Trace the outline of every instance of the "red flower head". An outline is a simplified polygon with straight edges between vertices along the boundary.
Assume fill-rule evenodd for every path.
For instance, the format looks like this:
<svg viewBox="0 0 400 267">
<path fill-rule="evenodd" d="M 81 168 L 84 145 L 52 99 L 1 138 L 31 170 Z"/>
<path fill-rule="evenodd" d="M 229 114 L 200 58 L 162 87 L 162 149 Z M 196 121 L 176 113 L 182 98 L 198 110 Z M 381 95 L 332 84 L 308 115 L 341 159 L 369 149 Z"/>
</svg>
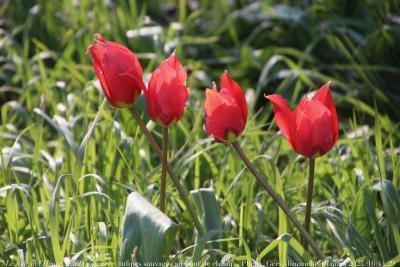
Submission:
<svg viewBox="0 0 400 267">
<path fill-rule="evenodd" d="M 310 94 L 305 96 L 295 110 L 291 111 L 283 97 L 276 94 L 265 96 L 272 102 L 275 115 L 276 122 L 282 133 L 288 140 L 293 149 L 298 153 L 306 157 L 316 157 L 321 156 L 331 150 L 338 138 L 338 133 L 339 125 L 335 105 L 329 87 L 330 81 L 319 89 L 314 95 Z"/>
<path fill-rule="evenodd" d="M 212 89 L 206 89 L 206 99 L 204 103 L 205 115 L 206 115 L 205 128 L 206 132 L 217 141 L 222 142 L 233 142 L 241 134 L 245 127 L 247 120 L 247 105 L 245 97 L 239 85 L 235 81 L 231 79 L 226 70 L 221 77 L 221 85 L 222 89 L 218 93 L 215 83 L 213 83 Z"/>
<path fill-rule="evenodd" d="M 183 115 L 188 97 L 189 90 L 186 86 L 187 73 L 173 52 L 165 61 L 163 61 L 153 73 L 148 84 L 148 91 L 145 90 L 145 94 L 147 101 L 147 109 L 149 117 L 154 121 L 160 123 L 165 126 L 168 126 L 180 120 Z"/>
<path fill-rule="evenodd" d="M 89 47 L 88 50 L 92 57 L 93 66 L 96 75 L 100 81 L 103 92 L 112 106 L 117 107 L 125 107 L 133 105 L 141 91 L 145 89 L 145 85 L 143 82 L 143 74 L 141 65 L 134 53 L 124 46 L 118 43 L 110 42 L 106 40 L 99 34 L 96 34 L 97 42 Z"/>
</svg>

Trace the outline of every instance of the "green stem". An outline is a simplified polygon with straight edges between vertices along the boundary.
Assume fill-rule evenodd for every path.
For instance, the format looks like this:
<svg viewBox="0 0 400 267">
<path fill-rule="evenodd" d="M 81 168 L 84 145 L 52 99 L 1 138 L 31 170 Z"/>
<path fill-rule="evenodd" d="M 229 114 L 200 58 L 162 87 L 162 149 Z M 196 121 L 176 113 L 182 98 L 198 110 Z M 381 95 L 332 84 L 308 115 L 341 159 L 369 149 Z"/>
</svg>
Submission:
<svg viewBox="0 0 400 267">
<path fill-rule="evenodd" d="M 308 242 L 312 247 L 320 259 L 323 260 L 325 257 L 315 241 L 312 238 L 302 225 L 296 218 L 285 203 L 281 198 L 265 180 L 266 180 L 256 169 L 254 165 L 250 161 L 245 154 L 237 141 L 232 143 L 232 144 L 236 151 L 247 167 L 254 176 L 265 190 L 269 193 L 278 206 L 282 209 L 289 218 L 298 229 L 302 235 Z"/>
<path fill-rule="evenodd" d="M 307 198 L 306 205 L 305 218 L 304 227 L 308 233 L 310 231 L 311 209 L 312 204 L 312 200 L 314 183 L 315 158 L 309 158 L 309 168 L 308 185 Z M 306 239 L 303 240 L 303 245 L 306 250 L 308 247 L 308 243 Z"/>
<path fill-rule="evenodd" d="M 203 226 L 200 222 L 196 213 L 188 198 L 188 194 L 184 187 L 180 184 L 178 176 L 174 172 L 172 168 L 168 162 L 166 168 L 168 173 L 177 189 L 179 194 L 187 209 L 200 236 L 204 235 L 205 231 Z M 130 109 L 132 115 L 138 124 L 142 131 L 142 132 L 146 137 L 150 145 L 157 154 L 162 161 L 162 152 L 155 139 L 147 128 L 145 123 L 142 119 L 140 115 L 133 105 Z"/>
<path fill-rule="evenodd" d="M 162 129 L 162 138 L 163 136 L 162 143 L 162 171 L 161 176 L 160 197 L 160 210 L 165 213 L 165 204 L 166 184 L 167 165 L 168 163 L 167 159 L 168 155 L 168 126 L 163 126 Z"/>
</svg>

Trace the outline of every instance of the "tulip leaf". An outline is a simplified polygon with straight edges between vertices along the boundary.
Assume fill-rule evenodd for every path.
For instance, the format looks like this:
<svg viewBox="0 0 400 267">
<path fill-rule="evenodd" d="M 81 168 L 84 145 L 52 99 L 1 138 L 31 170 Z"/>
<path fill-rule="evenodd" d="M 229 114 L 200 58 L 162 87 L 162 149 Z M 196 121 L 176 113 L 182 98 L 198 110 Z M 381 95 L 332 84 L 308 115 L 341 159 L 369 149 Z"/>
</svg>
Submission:
<svg viewBox="0 0 400 267">
<path fill-rule="evenodd" d="M 371 229 L 368 218 L 368 213 L 366 208 L 365 207 L 366 203 L 365 198 L 366 191 L 365 193 L 365 187 L 363 187 L 363 188 L 359 190 L 355 197 L 355 201 L 353 201 L 353 206 L 350 218 L 354 225 L 357 230 L 365 240 L 368 240 L 369 235 L 371 231 Z"/>
<path fill-rule="evenodd" d="M 390 180 L 382 180 L 372 186 L 372 189 L 383 193 L 382 195 L 383 205 L 386 212 L 387 219 L 392 232 L 397 250 L 396 254 L 400 254 L 400 196 L 399 194 L 393 185 Z"/>
<path fill-rule="evenodd" d="M 380 121 L 380 116 L 375 103 L 375 128 L 374 126 L 375 140 L 376 150 L 377 154 L 379 167 L 379 171 L 381 179 L 386 179 L 385 164 L 384 156 L 384 152 L 382 140 L 382 133 Z"/>
<path fill-rule="evenodd" d="M 221 221 L 220 208 L 216 198 L 214 190 L 210 188 L 201 188 L 190 191 L 195 201 L 197 210 L 198 210 L 201 217 L 201 223 L 205 226 L 206 232 L 210 234 L 206 240 L 202 239 L 198 242 L 198 246 L 196 246 L 194 251 L 192 260 L 195 263 L 200 261 L 201 252 L 204 250 L 206 242 L 207 241 L 220 238 L 221 233 L 222 229 Z M 217 242 L 214 246 L 218 247 Z"/>
<path fill-rule="evenodd" d="M 192 195 L 195 200 L 196 206 L 200 212 L 202 219 L 204 225 L 207 232 L 214 230 L 221 230 L 221 218 L 219 205 L 215 196 L 214 190 L 210 188 L 198 188 L 200 189 L 190 191 Z"/>
<path fill-rule="evenodd" d="M 140 264 L 149 263 L 157 263 L 164 262 L 172 246 L 178 226 L 167 216 L 154 206 L 137 192 L 133 192 L 128 197 L 122 224 L 121 235 L 120 261 L 125 263 L 132 261 Z"/>
<path fill-rule="evenodd" d="M 365 206 L 368 216 L 378 247 L 380 254 L 383 259 L 387 259 L 388 257 L 388 249 L 385 242 L 384 243 L 384 238 L 381 231 L 381 227 L 375 211 L 376 209 L 376 201 L 372 194 L 371 190 L 369 188 L 365 188 L 364 190 Z"/>
</svg>

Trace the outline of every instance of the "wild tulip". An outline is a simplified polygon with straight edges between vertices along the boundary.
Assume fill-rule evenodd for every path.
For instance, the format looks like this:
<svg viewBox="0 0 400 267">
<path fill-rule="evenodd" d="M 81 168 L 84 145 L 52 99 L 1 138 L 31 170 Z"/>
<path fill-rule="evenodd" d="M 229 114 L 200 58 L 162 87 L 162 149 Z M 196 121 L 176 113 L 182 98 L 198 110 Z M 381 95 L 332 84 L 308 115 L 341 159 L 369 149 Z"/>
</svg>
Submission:
<svg viewBox="0 0 400 267">
<path fill-rule="evenodd" d="M 279 207 L 280 207 L 299 230 L 303 236 L 311 245 L 320 259 L 324 259 L 324 256 L 316 243 L 312 238 L 307 231 L 296 218 L 284 201 L 275 191 L 273 187 L 269 185 L 267 179 L 260 174 L 257 169 L 249 159 L 236 139 L 243 131 L 246 125 L 248 112 L 246 100 L 241 88 L 235 81 L 231 79 L 226 70 L 221 77 L 221 89 L 219 93 L 214 82 L 212 88 L 206 90 L 206 99 L 204 103 L 205 115 L 206 116 L 205 127 L 206 132 L 217 141 L 231 144 L 248 169 L 260 184 L 268 193 Z"/>
<path fill-rule="evenodd" d="M 141 65 L 134 53 L 124 46 L 118 43 L 107 41 L 100 34 L 96 34 L 97 40 L 95 44 L 91 45 L 88 49 L 91 56 L 94 69 L 94 71 L 100 82 L 104 94 L 112 106 L 117 107 L 128 107 L 133 105 L 137 98 L 146 87 L 143 81 L 143 74 Z"/>
<path fill-rule="evenodd" d="M 293 149 L 298 153 L 309 158 L 309 169 L 306 204 L 304 226 L 305 230 L 309 233 L 310 229 L 313 189 L 315 169 L 315 158 L 323 155 L 332 149 L 338 138 L 339 123 L 334 102 L 329 87 L 330 81 L 321 87 L 318 91 L 313 94 L 306 95 L 294 111 L 289 108 L 286 101 L 282 96 L 276 94 L 265 96 L 272 102 L 275 115 L 276 122 L 282 133 L 288 140 Z M 303 239 L 304 248 L 307 249 L 309 240 Z"/>
<path fill-rule="evenodd" d="M 180 120 L 183 115 L 188 98 L 189 89 L 186 86 L 187 74 L 174 52 L 164 61 L 160 65 L 153 73 L 148 84 L 148 91 L 145 90 L 145 94 L 147 101 L 147 109 L 149 117 L 154 121 L 163 125 L 168 126 L 175 123 Z"/>
<path fill-rule="evenodd" d="M 234 142 L 239 135 L 243 132 L 247 121 L 247 105 L 245 97 L 241 88 L 235 81 L 231 79 L 226 70 L 220 78 L 221 82 L 221 89 L 219 93 L 214 82 L 211 89 L 206 89 L 206 99 L 204 103 L 205 115 L 206 115 L 205 128 L 206 132 L 217 141 L 222 142 Z"/>
<path fill-rule="evenodd" d="M 97 42 L 88 48 L 88 52 L 91 54 L 95 73 L 100 81 L 103 92 L 106 97 L 111 104 L 116 107 L 129 107 L 133 117 L 156 153 L 163 161 L 163 170 L 168 172 L 179 194 L 189 213 L 200 236 L 205 233 L 204 227 L 200 222 L 197 214 L 177 176 L 169 164 L 164 160 L 166 159 L 164 147 L 165 142 L 163 142 L 163 152 L 161 150 L 152 134 L 147 128 L 140 114 L 133 104 L 142 91 L 146 92 L 146 87 L 143 81 L 143 73 L 142 68 L 134 53 L 124 46 L 117 43 L 106 41 L 100 34 L 96 34 Z M 166 72 L 163 79 L 167 81 L 171 80 L 175 81 L 178 79 L 171 74 L 178 73 L 179 80 L 186 81 L 186 74 L 180 64 L 172 64 L 178 70 Z M 155 84 L 158 85 L 159 80 L 153 78 Z M 184 102 L 186 103 L 187 95 Z"/>
<path fill-rule="evenodd" d="M 187 74 L 185 70 L 174 52 L 164 61 L 160 65 L 153 73 L 149 81 L 148 88 L 145 92 L 145 94 L 147 101 L 147 109 L 149 117 L 154 121 L 163 125 L 162 132 L 163 139 L 162 146 L 162 166 L 160 190 L 160 210 L 165 212 L 166 181 L 168 158 L 168 127 L 180 120 L 183 115 L 188 98 L 189 89 L 186 86 Z"/>
<path fill-rule="evenodd" d="M 329 87 L 330 81 L 321 87 L 315 94 L 309 94 L 305 96 L 294 111 L 289 108 L 287 103 L 282 96 L 275 94 L 266 96 L 272 103 L 277 124 L 282 133 L 288 140 L 293 149 L 298 153 L 306 157 L 317 157 L 323 155 L 332 149 L 338 139 L 338 133 L 339 125 L 335 105 Z"/>
</svg>

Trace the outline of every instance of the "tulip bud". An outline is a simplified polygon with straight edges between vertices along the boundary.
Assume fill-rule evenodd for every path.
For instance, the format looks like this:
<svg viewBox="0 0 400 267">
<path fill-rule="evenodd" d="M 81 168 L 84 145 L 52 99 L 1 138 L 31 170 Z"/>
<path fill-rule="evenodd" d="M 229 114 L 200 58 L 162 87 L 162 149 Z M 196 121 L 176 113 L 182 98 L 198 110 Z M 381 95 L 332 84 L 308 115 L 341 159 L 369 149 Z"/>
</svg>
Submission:
<svg viewBox="0 0 400 267">
<path fill-rule="evenodd" d="M 206 99 L 204 103 L 205 115 L 206 115 L 205 128 L 206 132 L 217 141 L 222 142 L 233 142 L 241 134 L 245 127 L 247 120 L 247 105 L 245 97 L 239 85 L 235 81 L 231 79 L 226 70 L 221 77 L 221 85 L 222 89 L 218 93 L 215 83 L 213 83 L 212 89 L 206 89 Z"/>
<path fill-rule="evenodd" d="M 298 153 L 306 157 L 317 157 L 323 155 L 332 149 L 338 139 L 339 129 L 339 125 L 335 105 L 329 87 L 330 81 L 324 85 L 312 96 L 306 95 L 295 110 L 291 111 L 283 97 L 276 94 L 266 96 L 273 104 L 274 113 L 277 124 L 282 133 L 288 140 L 292 148 Z"/>
<path fill-rule="evenodd" d="M 89 53 L 91 54 L 94 71 L 100 82 L 104 94 L 112 106 L 117 107 L 128 107 L 134 104 L 141 91 L 145 89 L 145 85 L 143 82 L 143 74 L 141 65 L 134 53 L 124 46 L 118 43 L 107 41 L 100 34 L 96 34 L 97 40 L 95 44 L 91 45 L 88 49 Z"/>
<path fill-rule="evenodd" d="M 147 111 L 149 116 L 152 120 L 165 126 L 168 126 L 175 123 L 180 120 L 183 115 L 188 98 L 189 89 L 186 86 L 187 74 L 174 52 L 164 61 L 163 61 L 153 73 L 149 81 L 148 90 L 144 90 L 147 101 Z"/>
</svg>

